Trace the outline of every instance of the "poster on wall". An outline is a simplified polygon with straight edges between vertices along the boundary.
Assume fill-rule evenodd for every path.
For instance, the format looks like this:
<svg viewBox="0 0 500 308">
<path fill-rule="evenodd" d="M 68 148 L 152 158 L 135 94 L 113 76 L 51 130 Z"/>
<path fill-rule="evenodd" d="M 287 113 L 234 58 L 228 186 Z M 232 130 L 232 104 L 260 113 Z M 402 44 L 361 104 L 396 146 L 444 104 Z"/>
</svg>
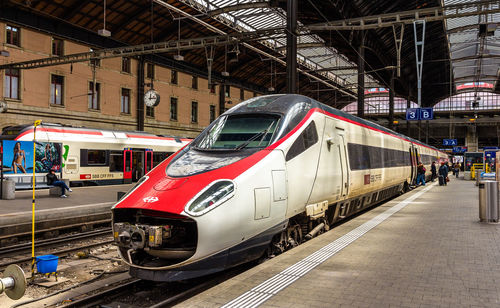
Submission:
<svg viewBox="0 0 500 308">
<path fill-rule="evenodd" d="M 3 174 L 24 174 L 33 173 L 33 168 L 35 168 L 35 173 L 48 173 L 52 168 L 57 172 L 61 172 L 61 143 L 41 142 L 36 142 L 35 162 L 33 164 L 33 142 L 27 141 L 4 140 L 2 147 L 3 152 L 2 157 L 2 164 Z"/>
</svg>

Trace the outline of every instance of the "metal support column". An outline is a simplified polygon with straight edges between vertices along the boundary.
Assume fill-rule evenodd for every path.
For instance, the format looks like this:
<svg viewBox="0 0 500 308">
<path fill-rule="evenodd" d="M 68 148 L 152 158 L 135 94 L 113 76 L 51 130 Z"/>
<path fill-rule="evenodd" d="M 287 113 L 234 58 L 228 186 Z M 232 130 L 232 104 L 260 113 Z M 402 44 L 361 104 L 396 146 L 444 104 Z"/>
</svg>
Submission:
<svg viewBox="0 0 500 308">
<path fill-rule="evenodd" d="M 397 76 L 400 77 L 401 73 L 401 51 L 403 39 L 405 25 L 403 23 L 399 25 L 392 25 L 394 37 L 397 53 Z M 398 27 L 399 29 L 399 34 L 398 31 Z"/>
<path fill-rule="evenodd" d="M 407 136 L 410 136 L 411 138 L 410 131 L 410 121 L 407 120 L 406 123 L 406 132 Z M 408 110 L 411 106 L 410 96 L 408 96 L 407 99 L 407 108 Z"/>
<path fill-rule="evenodd" d="M 357 116 L 364 119 L 364 100 L 365 98 L 364 93 L 365 89 L 364 82 L 365 73 L 364 48 L 365 35 L 364 31 L 360 31 L 360 39 L 358 51 L 358 86 L 357 91 L 358 101 Z"/>
<path fill-rule="evenodd" d="M 426 123 L 426 134 L 425 143 L 428 144 L 429 136 L 429 130 L 430 126 L 429 124 L 429 120 L 427 120 Z"/>
<path fill-rule="evenodd" d="M 414 36 L 415 50 L 416 60 L 417 72 L 417 76 L 418 82 L 417 80 L 418 98 L 417 102 L 419 109 L 421 106 L 421 95 L 423 62 L 424 55 L 425 33 L 425 27 L 426 23 L 425 20 L 418 20 L 413 22 L 414 30 Z M 419 25 L 421 32 L 417 29 Z"/>
<path fill-rule="evenodd" d="M 292 94 L 296 93 L 297 69 L 297 16 L 298 0 L 287 0 L 287 51 L 286 55 L 287 83 L 287 92 Z"/>
<path fill-rule="evenodd" d="M 144 131 L 144 121 L 145 115 L 144 106 L 144 94 L 145 76 L 144 71 L 145 63 L 144 59 L 141 55 L 138 59 L 137 74 L 137 131 Z"/>
<path fill-rule="evenodd" d="M 393 70 L 390 81 L 389 98 L 389 117 L 388 115 L 389 123 L 389 129 L 393 129 L 394 127 L 394 72 Z"/>
<path fill-rule="evenodd" d="M 219 87 L 219 115 L 223 114 L 225 111 L 225 87 L 226 87 L 225 83 L 221 83 Z"/>
</svg>

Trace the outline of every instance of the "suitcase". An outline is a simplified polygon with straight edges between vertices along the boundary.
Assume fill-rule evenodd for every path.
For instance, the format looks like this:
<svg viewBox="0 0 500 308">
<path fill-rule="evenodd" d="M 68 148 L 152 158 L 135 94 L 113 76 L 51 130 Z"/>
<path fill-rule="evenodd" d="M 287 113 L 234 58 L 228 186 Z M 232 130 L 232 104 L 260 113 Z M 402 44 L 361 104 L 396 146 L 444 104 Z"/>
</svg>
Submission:
<svg viewBox="0 0 500 308">
<path fill-rule="evenodd" d="M 441 175 L 437 178 L 439 178 L 439 185 L 441 186 L 445 185 L 445 178 Z"/>
</svg>

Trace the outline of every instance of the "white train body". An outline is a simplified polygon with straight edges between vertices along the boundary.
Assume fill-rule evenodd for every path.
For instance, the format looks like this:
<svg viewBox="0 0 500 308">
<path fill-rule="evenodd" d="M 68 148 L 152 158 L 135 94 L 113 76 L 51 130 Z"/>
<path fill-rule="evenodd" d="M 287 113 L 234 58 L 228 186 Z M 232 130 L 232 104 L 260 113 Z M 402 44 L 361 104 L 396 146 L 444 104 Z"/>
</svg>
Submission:
<svg viewBox="0 0 500 308">
<path fill-rule="evenodd" d="M 131 267 L 131 275 L 152 280 L 178 280 L 203 275 L 220 270 L 260 257 L 266 251 L 283 250 L 302 241 L 307 232 L 311 237 L 320 229 L 407 189 L 416 175 L 416 161 L 424 161 L 429 175 L 431 162 L 447 161 L 447 155 L 421 143 L 377 125 L 321 104 L 307 97 L 296 95 L 273 95 L 251 99 L 227 111 L 187 147 L 162 163 L 151 172 L 126 196 L 116 204 L 113 210 L 114 235 L 123 258 Z"/>
<path fill-rule="evenodd" d="M 161 161 L 187 144 L 192 140 L 173 137 L 164 137 L 142 132 L 132 132 L 70 127 L 53 124 L 43 124 L 36 129 L 36 141 L 41 142 L 62 143 L 62 178 L 68 179 L 73 183 L 109 184 L 130 183 L 134 177 L 133 173 L 141 163 L 142 172 L 141 176 L 149 171 Z M 3 139 L 7 138 L 19 141 L 33 141 L 34 135 L 34 127 L 29 125 L 11 127 L 4 130 Z"/>
</svg>

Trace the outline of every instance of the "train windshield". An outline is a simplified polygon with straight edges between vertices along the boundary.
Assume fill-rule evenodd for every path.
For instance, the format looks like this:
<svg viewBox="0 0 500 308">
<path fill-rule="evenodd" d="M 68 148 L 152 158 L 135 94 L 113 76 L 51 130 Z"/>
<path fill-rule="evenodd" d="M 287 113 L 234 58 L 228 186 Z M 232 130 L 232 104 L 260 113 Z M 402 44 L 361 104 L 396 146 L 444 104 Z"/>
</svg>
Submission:
<svg viewBox="0 0 500 308">
<path fill-rule="evenodd" d="M 262 148 L 267 147 L 271 143 L 280 119 L 280 115 L 268 114 L 237 114 L 233 115 L 228 115 L 220 117 L 214 125 L 203 135 L 197 140 L 192 145 L 194 149 L 203 151 L 212 150 L 239 150 L 253 148 Z"/>
</svg>

